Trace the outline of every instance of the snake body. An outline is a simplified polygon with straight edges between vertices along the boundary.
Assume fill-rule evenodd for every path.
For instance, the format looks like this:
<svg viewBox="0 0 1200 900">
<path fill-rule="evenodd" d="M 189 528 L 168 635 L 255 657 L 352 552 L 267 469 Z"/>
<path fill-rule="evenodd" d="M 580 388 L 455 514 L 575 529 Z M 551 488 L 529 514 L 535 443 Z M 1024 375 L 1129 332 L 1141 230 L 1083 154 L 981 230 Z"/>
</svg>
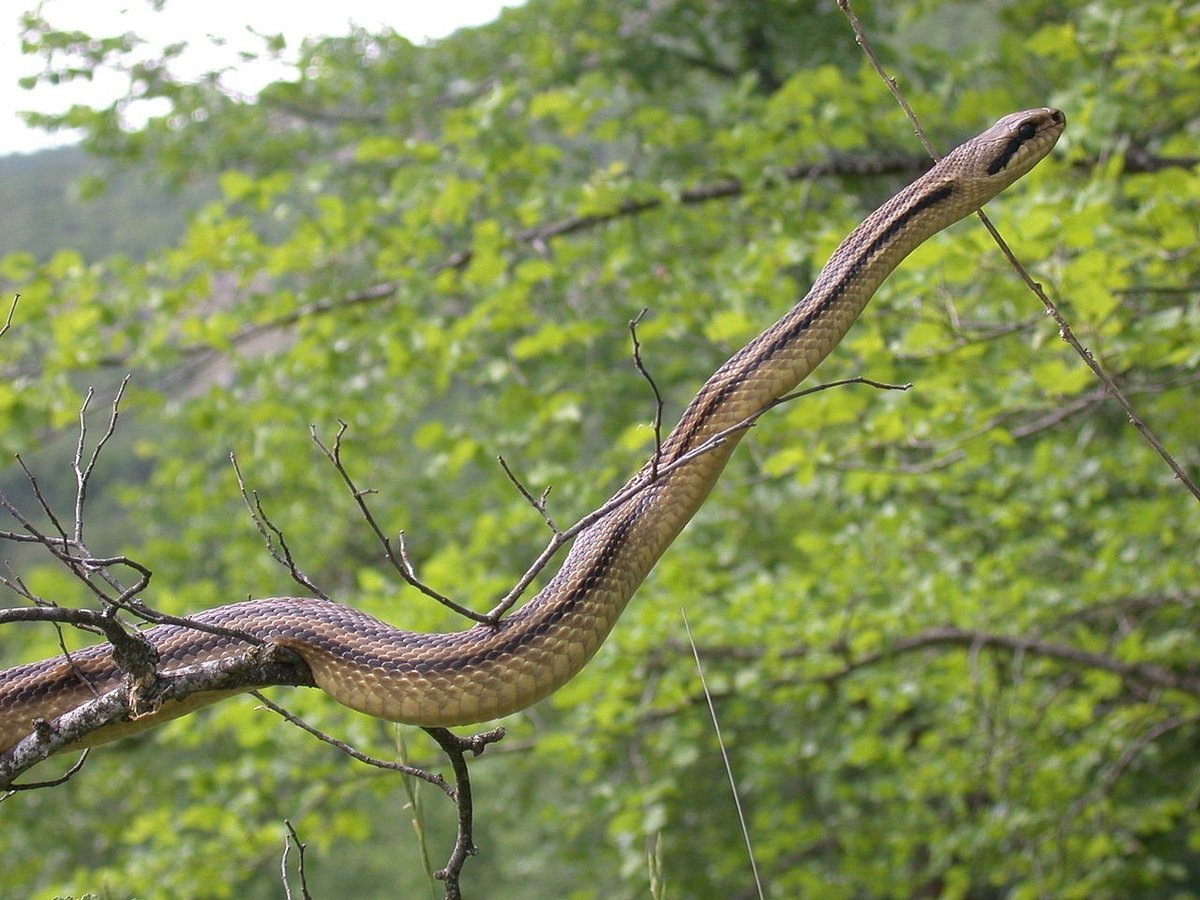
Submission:
<svg viewBox="0 0 1200 900">
<path fill-rule="evenodd" d="M 495 627 L 480 625 L 455 633 L 416 633 L 400 630 L 347 606 L 311 598 L 275 598 L 234 604 L 198 613 L 192 619 L 241 631 L 297 651 L 309 665 L 317 685 L 345 706 L 393 721 L 430 726 L 475 724 L 519 710 L 549 695 L 580 671 L 605 639 L 633 593 L 704 500 L 744 432 L 736 430 L 715 446 L 657 479 L 654 474 L 721 433 L 754 416 L 810 374 L 843 337 L 885 277 L 926 238 L 972 212 L 1031 169 L 1050 150 L 1065 127 L 1065 116 L 1056 109 L 1041 108 L 1011 114 L 953 151 L 865 219 L 838 247 L 805 297 L 785 315 L 728 360 L 705 383 L 652 459 L 626 485 L 650 483 L 577 536 L 560 569 L 534 598 Z M 0 671 L 0 753 L 31 732 L 35 720 L 51 721 L 94 697 L 119 688 L 125 680 L 105 643 L 75 653 Z M 144 632 L 158 650 L 162 672 L 246 650 L 245 642 L 184 627 L 159 625 Z M 90 736 L 89 744 L 147 727 L 226 695 L 208 694 Z"/>
</svg>

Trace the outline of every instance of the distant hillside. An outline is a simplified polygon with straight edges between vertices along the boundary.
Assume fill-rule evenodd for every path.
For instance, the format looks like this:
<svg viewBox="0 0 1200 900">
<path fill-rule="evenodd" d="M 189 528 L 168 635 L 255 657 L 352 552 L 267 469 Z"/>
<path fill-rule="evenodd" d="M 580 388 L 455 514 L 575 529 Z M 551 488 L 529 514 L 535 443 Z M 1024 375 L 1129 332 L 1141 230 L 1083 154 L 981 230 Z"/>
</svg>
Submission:
<svg viewBox="0 0 1200 900">
<path fill-rule="evenodd" d="M 120 253 L 136 260 L 175 240 L 182 233 L 189 213 L 217 195 L 212 181 L 173 192 L 133 169 L 114 173 L 106 162 L 91 157 L 75 146 L 0 157 L 0 255 L 25 250 L 44 260 L 63 247 L 80 251 L 89 261 Z M 94 196 L 84 200 L 80 185 L 98 181 L 105 186 Z"/>
</svg>

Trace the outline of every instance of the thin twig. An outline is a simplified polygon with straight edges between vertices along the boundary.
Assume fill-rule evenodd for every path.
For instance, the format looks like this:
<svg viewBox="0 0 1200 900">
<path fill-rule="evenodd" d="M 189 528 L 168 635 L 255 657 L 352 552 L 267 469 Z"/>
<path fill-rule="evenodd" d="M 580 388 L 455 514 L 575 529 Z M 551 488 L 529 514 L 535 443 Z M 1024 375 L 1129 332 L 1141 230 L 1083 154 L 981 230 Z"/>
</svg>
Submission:
<svg viewBox="0 0 1200 900">
<path fill-rule="evenodd" d="M 860 670 L 884 661 L 922 649 L 949 645 L 969 648 L 999 648 L 1014 654 L 1031 654 L 1069 664 L 1112 673 L 1131 683 L 1200 696 L 1200 669 L 1169 668 L 1148 662 L 1129 662 L 1111 655 L 1082 649 L 1071 645 L 1053 643 L 1040 638 L 945 626 L 929 628 L 910 636 L 898 639 L 882 650 L 861 655 L 838 670 L 814 676 L 813 681 L 834 683 Z"/>
<path fill-rule="evenodd" d="M 74 576 L 84 584 L 109 610 L 104 617 L 114 622 L 111 612 L 119 607 L 150 623 L 176 625 L 236 639 L 256 646 L 264 644 L 263 640 L 238 630 L 159 612 L 143 603 L 136 595 L 147 587 L 152 573 L 147 567 L 126 556 L 93 557 L 82 543 L 68 536 L 58 517 L 42 492 L 36 477 L 18 456 L 18 461 L 30 482 L 35 498 L 59 534 L 56 538 L 43 532 L 0 490 L 0 506 L 25 529 L 29 536 L 23 540 L 39 543 Z M 15 575 L 11 578 L 0 577 L 0 582 L 40 607 L 48 608 L 54 605 L 30 593 Z M 124 565 L 140 573 L 137 582 L 129 588 L 122 588 L 108 570 L 115 565 Z M 29 620 L 62 621 L 78 626 L 79 622 L 57 618 L 54 612 L 43 613 L 29 610 Z M 114 595 L 97 585 L 92 576 L 98 573 L 118 593 Z M 3 532 L 0 537 L 6 537 L 11 533 Z"/>
<path fill-rule="evenodd" d="M 18 292 L 14 297 L 5 320 L 2 326 L 0 326 L 0 337 L 3 337 L 11 328 L 16 309 L 21 296 Z"/>
<path fill-rule="evenodd" d="M 302 587 L 314 593 L 323 600 L 332 599 L 316 585 L 296 564 L 282 531 L 270 520 L 262 506 L 258 491 L 248 492 L 235 453 L 231 451 L 229 455 L 241 496 L 255 526 L 266 545 L 269 555 L 287 570 L 294 581 Z"/>
<path fill-rule="evenodd" d="M 847 17 L 854 32 L 856 41 L 863 50 L 877 73 L 884 82 L 914 127 L 916 135 L 926 150 L 935 162 L 941 158 L 925 134 L 923 129 L 914 113 L 899 89 L 897 81 L 894 77 L 888 75 L 874 51 L 857 17 L 850 8 L 848 0 L 837 0 L 837 5 Z"/>
<path fill-rule="evenodd" d="M 498 455 L 497 460 L 508 478 L 521 495 L 541 516 L 553 533 L 557 534 L 560 530 L 547 510 L 547 500 L 552 487 L 547 486 L 539 497 L 534 497 L 512 470 L 503 455 Z"/>
<path fill-rule="evenodd" d="M 52 539 L 40 531 L 0 493 L 0 505 L 15 519 L 64 566 L 104 603 L 117 603 L 131 596 L 104 565 L 88 565 L 87 560 L 92 556 L 83 542 L 84 510 L 88 486 L 101 453 L 115 432 L 121 400 L 129 380 L 126 375 L 114 396 L 110 418 L 104 434 L 96 445 L 86 465 L 83 461 L 87 430 L 86 413 L 95 392 L 89 389 L 79 411 L 79 434 L 72 462 L 72 469 L 76 482 L 73 537 L 69 537 L 66 530 L 42 491 L 37 478 L 18 454 L 17 460 L 28 480 L 36 500 L 57 533 L 59 538 Z M 121 597 L 116 599 L 92 579 L 95 574 Z"/>
<path fill-rule="evenodd" d="M 662 450 L 662 416 L 664 405 L 660 391 L 655 381 L 644 364 L 641 354 L 641 346 L 637 333 L 637 328 L 649 310 L 643 307 L 635 317 L 628 324 L 631 340 L 633 361 L 637 370 L 649 386 L 655 401 L 655 410 L 653 422 L 655 448 L 650 467 L 650 477 L 652 481 L 656 478 Z"/>
<path fill-rule="evenodd" d="M 1174 457 L 1145 423 L 1113 379 L 1099 364 L 1092 353 L 1079 342 L 1066 319 L 1045 292 L 1041 284 L 1033 280 L 981 209 L 977 214 L 1012 266 L 1027 286 L 1038 298 L 1058 326 L 1060 338 L 1078 354 L 1108 392 L 1120 405 L 1128 417 L 1130 422 L 1172 471 L 1177 479 L 1200 502 L 1200 487 L 1183 469 Z"/>
<path fill-rule="evenodd" d="M 41 490 L 40 484 L 36 476 L 18 452 L 15 458 L 30 485 L 34 497 L 60 537 L 64 550 L 79 545 L 70 538 Z M 4 495 L 0 492 L 0 505 L 39 542 L 46 544 L 47 538 L 31 526 L 30 521 L 25 519 L 7 499 Z"/>
<path fill-rule="evenodd" d="M 1113 380 L 1098 363 L 1091 352 L 1079 342 L 1069 324 L 1056 305 L 1017 259 L 983 211 L 979 210 L 977 215 L 1019 277 L 1039 300 L 1058 327 L 1060 336 L 1080 357 L 1113 398 L 1119 403 L 1133 425 L 1189 492 L 1200 502 L 1200 489 L 1141 418 Z M 903 96 L 894 77 L 888 75 L 868 40 L 859 20 L 850 8 L 849 0 L 837 0 L 837 4 L 846 16 L 855 34 L 856 40 L 912 124 L 919 139 L 935 161 L 941 158 L 927 138 L 915 114 Z"/>
<path fill-rule="evenodd" d="M 82 769 L 91 752 L 91 748 L 84 748 L 76 762 L 65 773 L 57 778 L 38 782 L 10 783 L 5 786 L 5 795 L 0 798 L 0 802 L 13 794 L 22 791 L 56 787 L 66 782 Z"/>
<path fill-rule="evenodd" d="M 5 530 L 0 530 L 0 541 L 5 541 L 21 543 L 42 543 L 41 538 L 35 535 L 12 532 Z M 68 539 L 68 545 L 74 547 L 76 545 Z"/>
<path fill-rule="evenodd" d="M 1140 754 L 1150 745 L 1166 734 L 1185 725 L 1190 725 L 1200 721 L 1200 717 L 1192 716 L 1174 715 L 1154 723 L 1146 731 L 1139 735 L 1123 750 L 1118 759 L 1108 767 L 1099 783 L 1092 790 L 1076 799 L 1060 821 L 1058 831 L 1058 840 L 1061 852 L 1065 844 L 1069 826 L 1080 814 L 1086 808 L 1109 794 L 1115 784 Z"/>
<path fill-rule="evenodd" d="M 113 398 L 110 415 L 106 430 L 93 449 L 86 466 L 81 465 L 86 435 L 86 412 L 94 391 L 89 388 L 79 412 L 79 437 L 72 467 L 76 477 L 75 526 L 75 541 L 83 544 L 83 519 L 87 488 L 97 461 L 104 447 L 114 434 L 118 420 L 120 403 L 131 376 L 127 374 L 122 380 Z"/>
<path fill-rule="evenodd" d="M 747 851 L 758 897 L 763 900 L 764 893 L 756 862 L 751 839 L 727 748 L 722 736 L 716 709 L 705 678 L 698 649 L 695 643 L 685 610 L 681 610 L 685 629 L 693 654 L 702 689 L 707 703 L 721 755 L 723 760 Z"/>
<path fill-rule="evenodd" d="M 350 476 L 341 459 L 341 442 L 349 426 L 339 418 L 339 428 L 331 448 L 327 447 L 319 438 L 315 425 L 310 425 L 310 437 L 331 464 L 349 490 L 364 519 L 382 546 L 386 557 L 392 566 L 406 582 L 424 594 L 472 621 L 487 623 L 492 620 L 460 604 L 426 584 L 418 578 L 404 548 L 402 532 L 398 540 L 398 549 L 392 547 L 392 543 L 379 526 L 365 499 L 374 490 L 360 490 Z"/>
<path fill-rule="evenodd" d="M 285 837 L 285 842 L 281 860 L 281 878 L 287 900 L 291 900 L 292 896 L 290 881 L 288 877 L 288 859 L 290 846 L 294 843 L 297 849 L 297 871 L 300 881 L 301 896 L 307 900 L 312 900 L 308 889 L 305 868 L 305 856 L 306 844 L 300 840 L 299 836 L 289 819 L 285 819 L 284 823 L 288 833 Z"/>
<path fill-rule="evenodd" d="M 419 768 L 385 760 L 365 754 L 348 744 L 320 730 L 271 701 L 258 690 L 248 692 L 265 707 L 283 718 L 288 722 L 360 762 L 378 768 L 397 772 L 423 780 L 439 788 L 453 799 L 454 795 L 452 787 L 441 776 Z"/>
</svg>

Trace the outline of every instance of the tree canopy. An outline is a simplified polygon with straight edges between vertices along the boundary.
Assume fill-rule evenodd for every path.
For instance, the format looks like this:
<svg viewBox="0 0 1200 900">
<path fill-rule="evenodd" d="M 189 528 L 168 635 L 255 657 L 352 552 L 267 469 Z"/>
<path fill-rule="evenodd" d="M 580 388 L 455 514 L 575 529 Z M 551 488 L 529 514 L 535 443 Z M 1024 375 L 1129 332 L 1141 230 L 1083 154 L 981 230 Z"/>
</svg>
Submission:
<svg viewBox="0 0 1200 900">
<path fill-rule="evenodd" d="M 336 473 L 310 438 L 342 435 L 341 458 L 386 534 L 401 532 L 420 580 L 485 612 L 546 544 L 545 524 L 495 461 L 499 454 L 560 523 L 587 514 L 654 450 L 654 396 L 631 359 L 628 323 L 640 314 L 640 356 L 674 417 L 709 373 L 802 295 L 834 246 L 873 207 L 929 163 L 838 5 L 797 0 L 531 0 L 490 23 L 424 46 L 365 30 L 304 45 L 297 76 L 247 102 L 212 77 L 189 83 L 172 76 L 171 52 L 148 64 L 131 36 L 84 35 L 28 14 L 26 49 L 45 58 L 47 80 L 125 72 L 129 92 L 109 107 L 35 118 L 47 127 L 81 127 L 88 152 L 176 189 L 215 179 L 220 195 L 196 208 L 183 235 L 140 257 L 60 249 L 0 256 L 0 282 L 22 296 L 0 345 L 0 448 L 35 474 L 48 502 L 70 509 L 79 406 L 93 386 L 89 449 L 123 378 L 122 418 L 98 463 L 87 501 L 90 551 L 135 559 L 154 571 L 145 602 L 173 614 L 297 590 L 246 514 L 230 452 L 305 573 L 328 594 L 411 630 L 453 630 L 464 622 L 398 579 Z M 505 721 L 509 736 L 472 764 L 478 855 L 463 872 L 464 894 L 489 897 L 753 896 L 750 863 L 680 610 L 694 633 L 767 896 L 1189 896 L 1200 882 L 1200 657 L 1197 499 L 1136 428 L 973 218 L 926 243 L 891 278 L 818 376 L 913 384 L 905 393 L 848 385 L 774 409 L 753 428 L 707 505 L 666 555 L 589 667 L 548 701 Z M 1069 125 L 1052 158 L 988 206 L 991 217 L 1086 348 L 1191 480 L 1200 472 L 1200 118 L 1200 7 L 1187 3 L 910 0 L 857 6 L 866 32 L 937 148 L 945 150 L 1017 108 L 1061 107 Z M 61 787 L 15 794 L 0 805 L 0 882 L 10 895 L 277 897 L 286 819 L 307 845 L 305 875 L 314 895 L 423 895 L 453 836 L 454 810 L 437 793 L 352 761 L 244 697 L 98 752 Z M 273 700 L 373 755 L 437 766 L 437 746 L 418 731 L 358 716 L 314 691 L 272 691 Z M 86 589 L 33 546 L 11 544 L 5 577 L 62 606 L 87 605 Z M 61 652 L 52 627 L 6 624 L 0 631 L 4 666 Z M 0 486 L 15 505 L 36 510 L 22 467 L 5 467 Z M 132 130 L 124 122 L 129 104 L 156 97 L 169 111 Z M 68 630 L 69 647 L 96 641 Z"/>
</svg>

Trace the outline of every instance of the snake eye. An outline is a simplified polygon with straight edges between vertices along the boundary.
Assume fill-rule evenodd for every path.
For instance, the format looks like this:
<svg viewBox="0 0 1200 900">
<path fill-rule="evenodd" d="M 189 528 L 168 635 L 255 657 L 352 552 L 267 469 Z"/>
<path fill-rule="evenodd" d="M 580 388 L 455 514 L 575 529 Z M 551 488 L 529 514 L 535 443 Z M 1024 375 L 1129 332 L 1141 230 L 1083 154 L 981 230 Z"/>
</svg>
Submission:
<svg viewBox="0 0 1200 900">
<path fill-rule="evenodd" d="M 1036 125 L 1032 120 L 1027 120 L 1018 127 L 1017 134 L 1022 141 L 1026 141 L 1031 139 L 1036 135 L 1037 129 Z"/>
</svg>

